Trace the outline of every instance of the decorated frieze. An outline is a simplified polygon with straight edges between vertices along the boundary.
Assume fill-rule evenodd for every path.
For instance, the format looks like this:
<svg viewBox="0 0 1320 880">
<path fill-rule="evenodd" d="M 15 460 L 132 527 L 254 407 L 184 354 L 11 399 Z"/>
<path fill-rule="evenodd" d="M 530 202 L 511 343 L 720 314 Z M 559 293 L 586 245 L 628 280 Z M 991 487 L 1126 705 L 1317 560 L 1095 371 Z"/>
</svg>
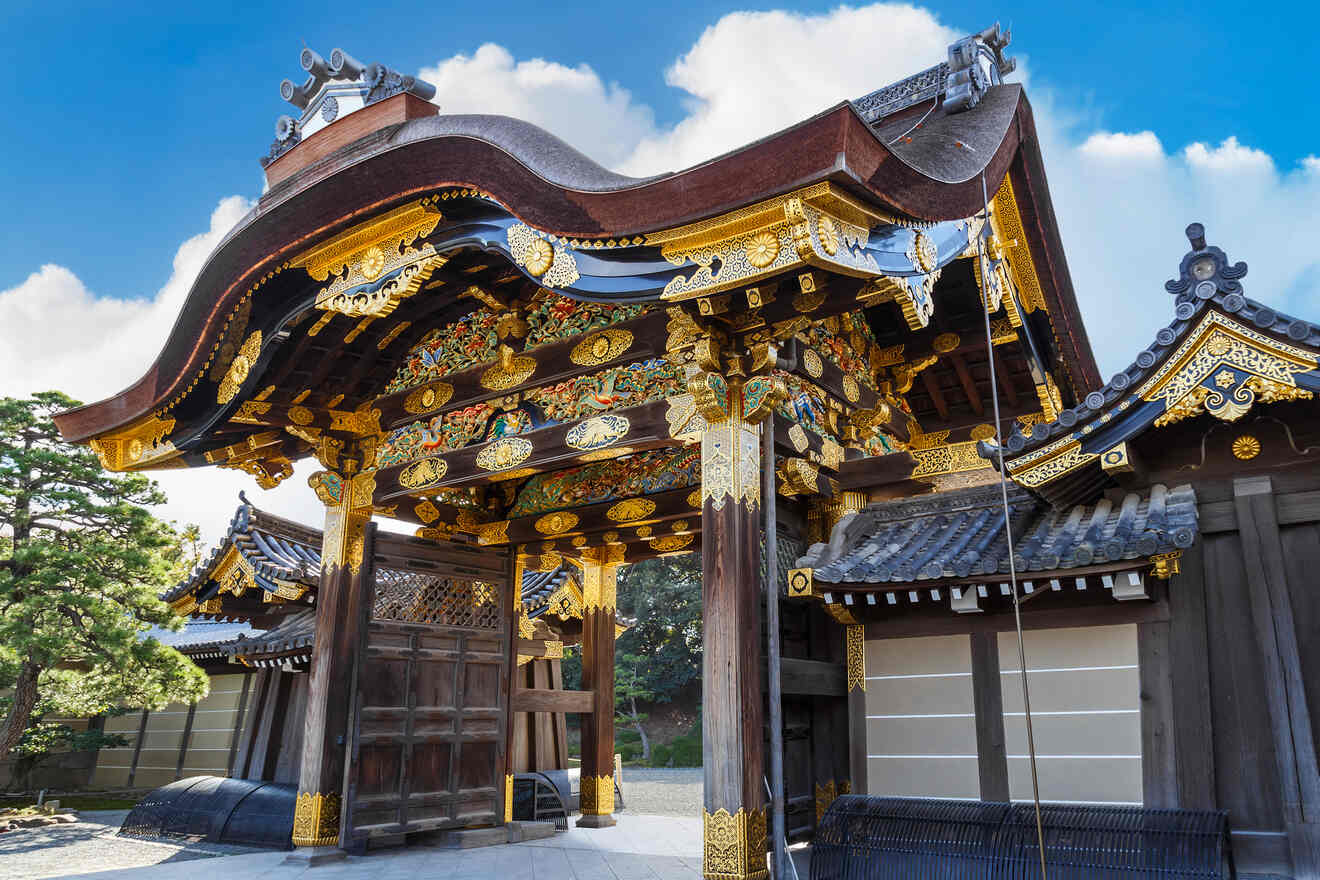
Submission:
<svg viewBox="0 0 1320 880">
<path fill-rule="evenodd" d="M 559 294 L 549 293 L 537 301 L 527 314 L 526 319 L 530 329 L 527 335 L 527 347 L 531 348 L 583 334 L 595 329 L 608 327 L 638 316 L 647 308 L 644 303 L 612 305 L 614 304 L 578 301 Z M 607 346 L 594 354 L 597 363 L 616 358 L 622 351 L 611 353 L 612 349 L 622 346 L 624 350 L 632 343 L 630 338 L 625 345 L 622 336 L 597 336 Z M 589 347 L 579 354 L 589 365 L 593 350 Z"/>
<path fill-rule="evenodd" d="M 695 448 L 645 450 L 627 457 L 592 463 L 560 472 L 533 476 L 522 488 L 508 512 L 510 518 L 530 516 L 568 508 L 637 496 L 649 495 L 673 489 L 697 485 L 700 479 L 700 454 Z"/>
<path fill-rule="evenodd" d="M 394 393 L 442 378 L 452 372 L 494 360 L 499 343 L 496 327 L 500 316 L 489 310 L 480 307 L 455 322 L 428 332 L 418 344 L 408 353 L 394 378 L 385 388 L 385 393 Z"/>
<path fill-rule="evenodd" d="M 525 399 L 538 407 L 548 422 L 555 423 L 570 421 L 592 414 L 634 405 L 675 395 L 682 392 L 682 385 L 677 368 L 662 358 L 652 358 L 644 361 L 612 368 L 593 374 L 575 377 L 551 386 L 535 389 L 526 393 Z"/>
</svg>

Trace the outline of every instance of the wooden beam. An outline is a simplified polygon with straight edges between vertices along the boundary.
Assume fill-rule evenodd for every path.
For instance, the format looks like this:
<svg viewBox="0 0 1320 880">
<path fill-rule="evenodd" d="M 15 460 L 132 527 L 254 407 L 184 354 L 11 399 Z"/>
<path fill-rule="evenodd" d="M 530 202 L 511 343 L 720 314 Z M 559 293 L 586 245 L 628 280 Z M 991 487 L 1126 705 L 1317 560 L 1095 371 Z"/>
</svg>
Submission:
<svg viewBox="0 0 1320 880">
<path fill-rule="evenodd" d="M 477 465 L 478 456 L 493 443 L 505 442 L 509 438 L 475 444 L 430 456 L 444 461 L 444 477 L 421 486 L 402 486 L 398 478 L 413 462 L 391 465 L 377 471 L 373 503 L 377 506 L 389 506 L 395 499 L 413 494 L 424 495 L 427 490 L 445 487 L 462 487 L 500 481 L 502 474 L 515 473 L 528 477 L 534 472 L 564 469 L 581 464 L 583 456 L 601 451 L 573 448 L 566 444 L 567 434 L 584 420 L 556 424 L 531 431 L 514 438 L 531 445 L 532 453 L 526 458 L 500 470 L 488 470 Z M 625 417 L 629 422 L 628 431 L 613 442 L 613 448 L 636 451 L 674 445 L 666 418 L 669 402 L 663 399 L 613 411 L 609 414 Z"/>
<path fill-rule="evenodd" d="M 950 353 L 948 356 L 952 363 L 971 407 L 974 413 L 979 416 L 984 414 L 985 408 L 979 392 L 963 357 L 956 353 Z"/>
<path fill-rule="evenodd" d="M 920 375 L 923 383 L 940 418 L 947 421 L 949 417 L 949 409 L 942 393 L 929 370 L 923 370 Z"/>
<path fill-rule="evenodd" d="M 845 668 L 841 664 L 793 658 L 782 658 L 781 663 L 781 671 L 782 693 L 787 696 L 845 696 L 847 692 Z"/>
<path fill-rule="evenodd" d="M 591 714 L 595 696 L 593 691 L 515 688 L 513 692 L 511 707 L 514 712 L 545 712 Z"/>
<path fill-rule="evenodd" d="M 379 397 L 372 405 L 381 410 L 381 424 L 386 430 L 421 418 L 432 419 L 447 412 L 528 390 L 556 384 L 570 378 L 595 373 L 613 366 L 631 363 L 663 355 L 665 351 L 667 315 L 664 310 L 656 310 L 636 318 L 515 353 L 515 357 L 532 359 L 536 368 L 521 383 L 507 388 L 493 389 L 481 385 L 482 379 L 495 362 L 489 361 L 445 375 L 442 380 L 452 391 L 435 409 L 420 412 L 414 407 L 411 413 L 405 405 L 410 396 L 428 383 Z M 572 353 L 588 336 L 602 330 L 624 331 L 632 335 L 631 343 L 606 360 L 579 363 L 573 360 Z"/>
<path fill-rule="evenodd" d="M 1018 396 L 1017 391 L 1013 384 L 1011 376 L 1007 370 L 1003 357 L 999 354 L 998 347 L 993 347 L 991 354 L 994 360 L 995 373 L 1002 392 L 1009 406 L 1015 408 L 1018 404 Z"/>
</svg>

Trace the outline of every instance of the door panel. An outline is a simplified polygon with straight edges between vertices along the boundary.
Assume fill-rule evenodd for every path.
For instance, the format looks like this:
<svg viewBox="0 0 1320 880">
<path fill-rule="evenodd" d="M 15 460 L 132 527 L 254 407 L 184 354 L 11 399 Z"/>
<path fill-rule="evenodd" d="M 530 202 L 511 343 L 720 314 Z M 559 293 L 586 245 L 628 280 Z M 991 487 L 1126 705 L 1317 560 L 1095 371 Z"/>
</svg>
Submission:
<svg viewBox="0 0 1320 880">
<path fill-rule="evenodd" d="M 445 547 L 442 560 L 425 548 L 400 540 L 375 560 L 375 592 L 355 673 L 352 763 L 348 769 L 346 830 L 352 839 L 503 822 L 509 698 L 509 657 L 513 602 L 508 560 L 486 549 L 472 552 L 471 565 L 465 565 L 464 547 Z"/>
</svg>

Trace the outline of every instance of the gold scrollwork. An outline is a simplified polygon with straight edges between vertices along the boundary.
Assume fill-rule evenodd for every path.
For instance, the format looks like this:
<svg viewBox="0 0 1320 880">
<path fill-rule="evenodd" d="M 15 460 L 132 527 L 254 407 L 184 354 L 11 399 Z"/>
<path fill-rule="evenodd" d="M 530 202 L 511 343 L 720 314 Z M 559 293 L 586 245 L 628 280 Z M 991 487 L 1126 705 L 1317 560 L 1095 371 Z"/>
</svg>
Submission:
<svg viewBox="0 0 1320 880">
<path fill-rule="evenodd" d="M 570 286 L 579 280 L 580 276 L 574 255 L 567 247 L 554 243 L 526 225 L 519 223 L 510 227 L 507 232 L 507 239 L 510 251 L 515 263 L 524 269 L 544 286 L 550 288 Z"/>
<path fill-rule="evenodd" d="M 624 437 L 630 429 L 630 422 L 626 417 L 613 414 L 590 417 L 571 428 L 565 436 L 565 445 L 576 450 L 595 450 L 611 445 Z"/>
<path fill-rule="evenodd" d="M 339 838 L 340 798 L 338 794 L 334 792 L 326 794 L 301 792 L 296 798 L 292 838 L 293 845 L 304 847 L 337 845 Z"/>
<path fill-rule="evenodd" d="M 703 809 L 703 876 L 709 880 L 764 880 L 768 875 L 765 857 L 767 834 L 766 813 L 764 809 L 750 809 L 740 808 L 733 813 L 721 808 L 712 813 Z"/>
<path fill-rule="evenodd" d="M 235 356 L 217 389 L 217 404 L 227 404 L 235 397 L 248 377 L 260 353 L 262 342 L 262 331 L 254 331 L 246 339 Z"/>
<path fill-rule="evenodd" d="M 846 627 L 846 648 L 848 689 L 849 693 L 855 689 L 866 690 L 865 660 L 865 643 L 864 626 L 859 624 Z"/>
<path fill-rule="evenodd" d="M 482 374 L 480 384 L 489 390 L 502 391 L 514 388 L 527 380 L 537 369 L 536 359 L 529 356 L 514 356 L 510 348 L 506 345 L 500 347 L 500 360 Z"/>
<path fill-rule="evenodd" d="M 813 349 L 805 348 L 802 353 L 802 365 L 807 374 L 813 378 L 819 379 L 823 374 L 823 362 L 821 358 Z"/>
<path fill-rule="evenodd" d="M 1155 577 L 1162 579 L 1169 579 L 1172 575 L 1181 573 L 1180 563 L 1181 549 L 1151 556 L 1149 561 L 1154 565 L 1153 573 Z"/>
<path fill-rule="evenodd" d="M 440 516 L 440 512 L 432 502 L 428 501 L 423 501 L 414 507 L 414 514 L 423 522 L 429 524 L 435 522 Z"/>
<path fill-rule="evenodd" d="M 546 535 L 559 535 L 569 531 L 576 527 L 579 522 L 579 517 L 571 512 L 560 511 L 544 515 L 535 521 L 534 528 L 539 532 Z"/>
<path fill-rule="evenodd" d="M 499 471 L 511 468 L 527 460 L 533 451 L 532 444 L 524 438 L 516 437 L 505 437 L 491 443 L 476 456 L 475 464 L 484 470 L 491 471 Z"/>
<path fill-rule="evenodd" d="M 593 776 L 583 775 L 580 780 L 580 810 L 583 815 L 611 815 L 614 811 L 614 780 L 612 775 L 600 776 Z"/>
<path fill-rule="evenodd" d="M 616 522 L 632 522 L 649 516 L 657 509 L 654 501 L 644 498 L 631 498 L 617 502 L 607 509 L 606 516 L 609 520 Z"/>
<path fill-rule="evenodd" d="M 702 434 L 702 500 L 709 502 L 713 510 L 721 510 L 727 501 L 753 506 L 760 505 L 760 452 L 758 434 L 735 417 L 709 428 Z"/>
<path fill-rule="evenodd" d="M 427 457 L 411 463 L 399 473 L 398 481 L 401 486 L 410 489 L 422 488 L 440 481 L 447 474 L 448 464 L 445 459 L 438 457 Z"/>
<path fill-rule="evenodd" d="M 695 536 L 691 534 L 682 534 L 680 535 L 670 535 L 654 538 L 648 542 L 650 547 L 659 552 L 674 552 L 687 547 L 693 543 Z"/>
<path fill-rule="evenodd" d="M 418 414 L 430 412 L 443 406 L 453 397 L 453 386 L 444 382 L 435 382 L 412 391 L 405 399 L 404 404 L 405 411 L 411 414 Z"/>
<path fill-rule="evenodd" d="M 508 543 L 508 521 L 500 521 L 478 526 L 476 532 L 478 543 L 484 545 Z"/>
<path fill-rule="evenodd" d="M 571 350 L 569 357 L 573 363 L 583 366 L 592 366 L 604 364 L 621 356 L 631 347 L 634 341 L 634 336 L 629 330 L 615 329 L 605 329 L 589 335 Z"/>
</svg>

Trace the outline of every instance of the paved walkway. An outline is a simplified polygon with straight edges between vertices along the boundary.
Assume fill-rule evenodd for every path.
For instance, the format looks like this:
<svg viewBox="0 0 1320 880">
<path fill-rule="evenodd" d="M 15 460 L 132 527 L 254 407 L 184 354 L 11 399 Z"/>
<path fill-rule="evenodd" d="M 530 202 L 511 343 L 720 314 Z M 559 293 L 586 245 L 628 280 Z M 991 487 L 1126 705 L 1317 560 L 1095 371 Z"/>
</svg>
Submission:
<svg viewBox="0 0 1320 880">
<path fill-rule="evenodd" d="M 76 823 L 45 826 L 0 834 L 0 880 L 38 880 L 83 872 L 138 868 L 167 862 L 175 863 L 242 853 L 262 852 L 248 847 L 178 841 L 160 841 L 116 836 L 127 811 L 83 811 Z"/>
<path fill-rule="evenodd" d="M 196 880 L 200 872 L 227 880 L 341 880 L 345 878 L 370 878 L 374 880 L 418 880 L 423 877 L 442 877 L 448 880 L 677 880 L 698 880 L 701 876 L 701 825 L 699 819 L 633 815 L 619 814 L 617 826 L 606 829 L 572 829 L 543 840 L 465 850 L 448 850 L 421 846 L 386 850 L 314 868 L 283 863 L 286 853 L 264 852 L 226 856 L 205 865 L 169 862 L 124 870 L 19 876 L 71 877 L 111 880 Z"/>
</svg>

